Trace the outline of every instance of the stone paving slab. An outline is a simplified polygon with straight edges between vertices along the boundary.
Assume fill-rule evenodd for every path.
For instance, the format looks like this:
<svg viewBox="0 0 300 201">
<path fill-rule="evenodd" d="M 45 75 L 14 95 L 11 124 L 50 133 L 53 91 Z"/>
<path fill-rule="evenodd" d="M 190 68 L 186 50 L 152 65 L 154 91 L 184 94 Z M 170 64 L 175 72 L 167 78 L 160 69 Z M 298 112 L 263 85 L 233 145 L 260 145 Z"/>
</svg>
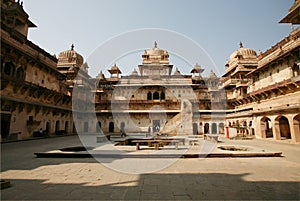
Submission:
<svg viewBox="0 0 300 201">
<path fill-rule="evenodd" d="M 1 179 L 10 181 L 12 186 L 6 189 L 1 190 L 1 200 L 280 200 L 299 200 L 300 169 L 299 146 L 269 141 L 253 140 L 245 142 L 237 141 L 230 141 L 230 144 L 237 144 L 243 146 L 253 146 L 267 150 L 282 151 L 284 157 L 248 158 L 201 158 L 179 159 L 171 165 L 153 173 L 127 174 L 116 171 L 105 166 L 92 158 L 35 158 L 33 153 L 54 150 L 69 146 L 80 145 L 80 141 L 76 137 L 30 141 L 2 144 L 1 149 Z M 162 162 L 167 159 L 154 159 Z"/>
</svg>

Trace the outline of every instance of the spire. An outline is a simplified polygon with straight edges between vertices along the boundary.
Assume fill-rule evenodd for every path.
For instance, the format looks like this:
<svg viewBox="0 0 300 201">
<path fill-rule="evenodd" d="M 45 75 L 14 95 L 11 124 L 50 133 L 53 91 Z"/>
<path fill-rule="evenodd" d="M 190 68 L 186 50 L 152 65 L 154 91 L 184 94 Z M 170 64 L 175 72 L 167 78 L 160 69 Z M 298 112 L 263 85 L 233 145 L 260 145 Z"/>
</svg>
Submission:
<svg viewBox="0 0 300 201">
<path fill-rule="evenodd" d="M 241 41 L 239 45 L 240 45 L 240 48 L 243 48 L 243 45 Z"/>
<path fill-rule="evenodd" d="M 157 42 L 155 40 L 154 47 L 155 48 L 157 48 Z"/>
<path fill-rule="evenodd" d="M 71 45 L 71 50 L 74 50 L 74 44 Z"/>
</svg>

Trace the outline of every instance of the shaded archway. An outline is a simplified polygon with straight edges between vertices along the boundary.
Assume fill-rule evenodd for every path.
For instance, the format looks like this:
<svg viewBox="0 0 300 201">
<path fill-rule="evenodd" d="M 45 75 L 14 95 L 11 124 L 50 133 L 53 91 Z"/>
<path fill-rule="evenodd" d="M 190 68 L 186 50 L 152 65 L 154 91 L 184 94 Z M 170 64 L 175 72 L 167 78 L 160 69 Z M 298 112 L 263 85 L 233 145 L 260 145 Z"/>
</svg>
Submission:
<svg viewBox="0 0 300 201">
<path fill-rule="evenodd" d="M 293 124 L 295 141 L 297 141 L 297 143 L 300 139 L 300 114 L 296 115 L 293 119 Z"/>
<path fill-rule="evenodd" d="M 271 124 L 271 120 L 267 117 L 263 117 L 261 120 L 261 136 L 263 137 L 270 138 L 268 137 L 273 137 L 273 133 Z"/>
<path fill-rule="evenodd" d="M 66 121 L 65 124 L 65 129 L 66 133 L 69 133 L 69 121 Z"/>
<path fill-rule="evenodd" d="M 159 100 L 159 94 L 156 90 L 156 92 L 154 92 L 153 96 L 153 100 Z"/>
<path fill-rule="evenodd" d="M 17 70 L 16 74 L 16 78 L 22 80 L 26 79 L 25 78 L 25 72 L 23 68 L 24 67 L 19 67 Z"/>
<path fill-rule="evenodd" d="M 165 100 L 165 93 L 163 92 L 161 92 L 161 100 Z"/>
<path fill-rule="evenodd" d="M 279 125 L 280 133 L 281 138 L 290 139 L 291 139 L 290 126 L 288 120 L 285 116 L 281 116 L 278 120 L 279 121 Z"/>
<path fill-rule="evenodd" d="M 198 134 L 198 124 L 197 123 L 193 123 L 193 134 L 196 135 Z"/>
<path fill-rule="evenodd" d="M 212 123 L 212 134 L 217 134 L 217 124 L 216 123 Z"/>
<path fill-rule="evenodd" d="M 149 91 L 147 94 L 147 100 L 152 100 L 152 93 Z"/>
<path fill-rule="evenodd" d="M 209 123 L 205 123 L 204 128 L 204 134 L 208 134 L 209 132 Z"/>
<path fill-rule="evenodd" d="M 220 134 L 224 134 L 224 123 L 219 123 L 219 132 Z"/>
<path fill-rule="evenodd" d="M 58 121 L 56 121 L 55 128 L 55 132 L 59 131 L 60 129 L 60 122 Z"/>
<path fill-rule="evenodd" d="M 114 132 L 114 122 L 110 122 L 109 125 L 109 132 Z"/>
<path fill-rule="evenodd" d="M 48 121 L 47 120 L 46 125 L 45 129 L 46 127 L 45 131 L 48 133 L 50 133 L 50 122 Z"/>
</svg>

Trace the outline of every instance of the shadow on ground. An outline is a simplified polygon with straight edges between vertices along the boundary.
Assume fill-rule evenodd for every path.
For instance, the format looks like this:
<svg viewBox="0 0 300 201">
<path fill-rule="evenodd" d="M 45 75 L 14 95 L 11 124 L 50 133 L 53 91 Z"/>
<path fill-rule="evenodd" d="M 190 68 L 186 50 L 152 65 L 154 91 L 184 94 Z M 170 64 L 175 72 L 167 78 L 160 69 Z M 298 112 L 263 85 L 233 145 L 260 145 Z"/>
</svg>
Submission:
<svg viewBox="0 0 300 201">
<path fill-rule="evenodd" d="M 148 200 L 146 199 L 156 200 L 218 200 L 299 200 L 299 182 L 283 182 L 267 181 L 256 182 L 247 181 L 243 178 L 248 174 L 227 174 L 213 173 L 211 174 L 146 174 L 140 175 L 136 181 L 132 181 L 112 183 L 108 185 L 93 185 L 88 183 L 72 184 L 50 183 L 44 180 L 11 180 L 12 187 L 2 191 L 2 199 L 5 200 L 70 200 L 124 200 Z"/>
</svg>

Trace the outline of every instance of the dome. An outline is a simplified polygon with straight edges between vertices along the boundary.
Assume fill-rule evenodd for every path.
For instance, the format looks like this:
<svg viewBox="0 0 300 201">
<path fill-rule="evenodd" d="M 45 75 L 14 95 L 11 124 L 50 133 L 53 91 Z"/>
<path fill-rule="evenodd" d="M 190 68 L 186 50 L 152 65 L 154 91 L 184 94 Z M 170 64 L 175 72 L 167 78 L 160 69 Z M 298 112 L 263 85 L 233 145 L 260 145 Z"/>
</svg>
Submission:
<svg viewBox="0 0 300 201">
<path fill-rule="evenodd" d="M 131 75 L 134 76 L 138 76 L 138 71 L 137 73 L 136 69 L 134 69 Z"/>
<path fill-rule="evenodd" d="M 74 50 L 74 46 L 73 43 L 70 50 L 68 50 L 64 51 L 60 53 L 59 53 L 58 57 L 58 61 L 59 63 L 68 64 L 70 63 L 75 64 L 80 67 L 83 63 L 83 57 L 78 53 Z"/>
<path fill-rule="evenodd" d="M 181 75 L 181 73 L 178 69 L 177 67 L 176 70 L 174 73 L 174 75 Z"/>
<path fill-rule="evenodd" d="M 256 58 L 257 56 L 257 55 L 256 51 L 253 50 L 249 48 L 244 48 L 241 42 L 240 44 L 240 48 L 232 53 L 230 56 L 230 60 L 234 59 L 235 58 L 238 56 L 240 56 L 245 59 L 250 58 Z"/>
<path fill-rule="evenodd" d="M 216 74 L 211 70 L 211 71 L 208 78 L 211 79 L 217 79 L 218 78 Z"/>
<path fill-rule="evenodd" d="M 168 51 L 160 49 L 157 46 L 157 44 L 156 41 L 153 48 L 149 50 L 145 50 L 142 56 L 143 60 L 143 63 L 146 64 L 157 63 L 161 63 L 168 64 L 169 60 L 168 61 L 169 56 Z"/>
</svg>

